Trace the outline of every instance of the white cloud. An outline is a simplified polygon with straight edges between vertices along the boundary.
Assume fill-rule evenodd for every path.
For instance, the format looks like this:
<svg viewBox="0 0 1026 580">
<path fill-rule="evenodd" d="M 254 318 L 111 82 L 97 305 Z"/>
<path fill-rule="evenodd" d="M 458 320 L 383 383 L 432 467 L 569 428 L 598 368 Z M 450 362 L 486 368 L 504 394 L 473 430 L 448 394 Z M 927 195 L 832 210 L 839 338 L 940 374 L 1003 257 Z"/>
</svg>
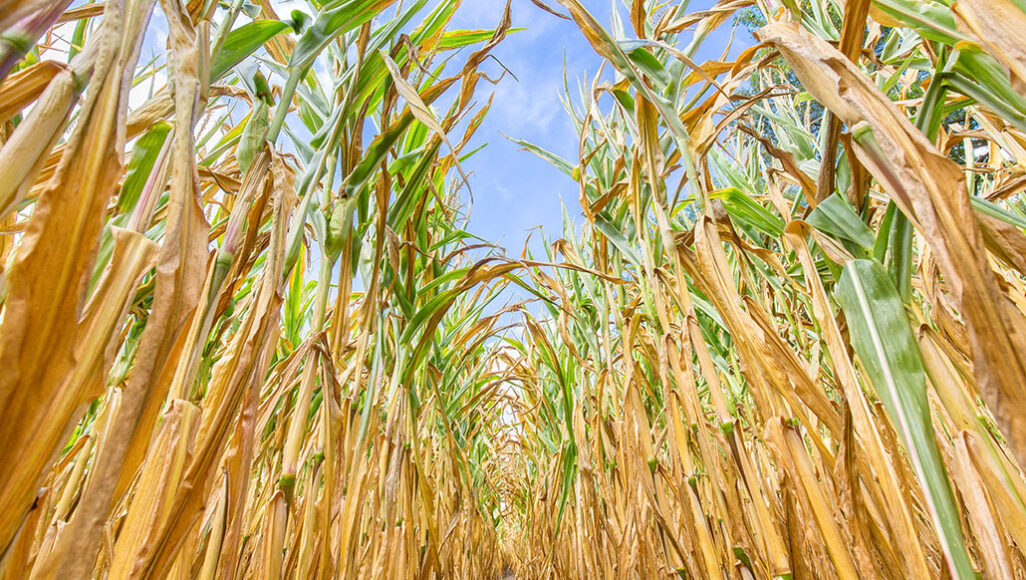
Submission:
<svg viewBox="0 0 1026 580">
<path fill-rule="evenodd" d="M 533 133 L 537 131 L 547 132 L 548 128 L 557 115 L 563 115 L 562 105 L 559 100 L 560 83 L 553 79 L 538 79 L 540 83 L 524 82 L 503 82 L 496 95 L 491 114 L 499 117 L 503 126 Z"/>
</svg>

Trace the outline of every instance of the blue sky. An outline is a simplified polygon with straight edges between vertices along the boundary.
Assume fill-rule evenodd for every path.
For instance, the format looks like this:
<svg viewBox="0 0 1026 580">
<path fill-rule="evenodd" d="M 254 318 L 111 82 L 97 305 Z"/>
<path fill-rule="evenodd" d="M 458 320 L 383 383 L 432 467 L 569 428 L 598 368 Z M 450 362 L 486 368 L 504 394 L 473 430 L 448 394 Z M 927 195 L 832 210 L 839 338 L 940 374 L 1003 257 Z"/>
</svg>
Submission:
<svg viewBox="0 0 1026 580">
<path fill-rule="evenodd" d="M 496 87 L 480 84 L 476 95 L 484 102 L 491 91 L 495 94 L 492 107 L 476 137 L 479 143 L 487 142 L 487 146 L 463 165 L 471 174 L 470 182 L 474 194 L 468 229 L 473 233 L 505 247 L 510 255 L 519 255 L 532 228 L 541 225 L 550 241 L 561 236 L 562 202 L 578 226 L 584 221 L 579 209 L 577 184 L 547 162 L 506 139 L 503 135 L 532 142 L 577 164 L 577 134 L 560 100 L 564 87 L 563 65 L 565 60 L 569 87 L 575 103 L 580 79 L 592 79 L 602 63 L 573 22 L 559 19 L 542 11 L 527 0 L 512 0 L 512 26 L 526 29 L 510 35 L 492 52 L 518 79 L 507 75 Z M 500 0 L 464 0 L 450 25 L 451 29 L 493 28 L 500 19 L 505 2 Z M 706 39 L 696 56 L 696 62 L 719 58 L 730 39 L 731 25 L 730 20 Z M 619 6 L 622 22 L 628 22 L 621 0 L 581 0 L 587 9 L 609 30 L 613 6 Z M 753 40 L 747 31 L 738 31 L 733 42 L 732 56 L 752 44 Z M 713 0 L 692 0 L 687 12 L 709 8 Z M 534 233 L 530 247 L 540 257 L 540 235 Z M 494 63 L 485 63 L 489 73 L 502 70 Z"/>
</svg>

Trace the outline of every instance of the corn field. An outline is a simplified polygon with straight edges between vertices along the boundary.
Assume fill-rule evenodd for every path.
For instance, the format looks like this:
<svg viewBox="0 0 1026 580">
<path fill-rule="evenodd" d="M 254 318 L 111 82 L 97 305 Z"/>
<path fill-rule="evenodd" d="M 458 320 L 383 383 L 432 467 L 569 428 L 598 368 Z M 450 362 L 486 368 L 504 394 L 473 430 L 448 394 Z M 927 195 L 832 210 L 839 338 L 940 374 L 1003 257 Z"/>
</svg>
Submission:
<svg viewBox="0 0 1026 580">
<path fill-rule="evenodd" d="M 577 0 L 494 2 L 495 28 L 463 31 L 450 25 L 461 0 L 311 0 L 290 15 L 268 0 L 1 0 L 0 10 L 0 578 L 1026 578 L 1026 118 L 1026 0 L 723 0 L 692 10 L 687 0 L 614 1 L 612 23 L 604 25 Z M 505 250 L 469 232 L 468 160 L 494 92 L 506 86 L 483 68 L 514 28 L 516 23 L 568 19 L 605 64 L 593 78 L 569 79 L 563 102 L 579 143 L 577 160 L 519 141 L 577 182 L 580 219 L 543 244 L 544 254 Z M 758 40 L 735 57 L 696 62 L 697 51 L 715 30 L 748 26 Z M 167 22 L 167 39 L 154 40 L 152 17 Z"/>
</svg>

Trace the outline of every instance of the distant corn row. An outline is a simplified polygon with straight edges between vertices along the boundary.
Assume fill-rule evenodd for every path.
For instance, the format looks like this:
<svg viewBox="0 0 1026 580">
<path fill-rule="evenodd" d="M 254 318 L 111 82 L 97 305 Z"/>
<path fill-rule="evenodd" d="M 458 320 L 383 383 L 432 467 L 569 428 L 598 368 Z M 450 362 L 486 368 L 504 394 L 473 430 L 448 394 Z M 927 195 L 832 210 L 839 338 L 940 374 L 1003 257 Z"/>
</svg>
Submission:
<svg viewBox="0 0 1026 580">
<path fill-rule="evenodd" d="M 514 496 L 520 524 L 505 532 L 520 548 L 520 577 L 855 578 L 1022 578 L 1026 573 L 1026 376 L 1026 209 L 1020 196 L 1026 185 L 1026 4 L 1015 0 L 812 0 L 722 0 L 706 12 L 687 14 L 673 3 L 634 2 L 629 20 L 607 31 L 575 0 L 559 0 L 616 77 L 585 84 L 568 110 L 580 132 L 580 159 L 574 164 L 528 144 L 578 182 L 586 226 L 552 245 L 553 256 L 623 279 L 619 285 L 566 269 L 535 279 L 551 300 L 547 315 L 527 321 L 525 341 L 510 362 L 523 388 L 521 478 Z M 693 63 L 696 48 L 717 26 L 736 17 L 758 29 L 760 43 L 729 62 Z"/>
</svg>

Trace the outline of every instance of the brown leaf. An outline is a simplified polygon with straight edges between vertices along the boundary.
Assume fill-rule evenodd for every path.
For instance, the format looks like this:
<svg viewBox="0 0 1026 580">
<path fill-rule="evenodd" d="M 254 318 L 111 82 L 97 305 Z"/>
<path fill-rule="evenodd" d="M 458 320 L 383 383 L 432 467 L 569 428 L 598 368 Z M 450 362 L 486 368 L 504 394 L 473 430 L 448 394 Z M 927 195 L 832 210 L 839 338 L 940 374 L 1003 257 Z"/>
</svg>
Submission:
<svg viewBox="0 0 1026 580">
<path fill-rule="evenodd" d="M 0 457 L 9 465 L 18 465 L 12 476 L 0 482 L 0 546 L 7 546 L 31 505 L 38 481 L 79 405 L 85 402 L 84 393 L 62 392 L 62 386 L 77 366 L 74 349 L 84 329 L 80 320 L 85 300 L 84 292 L 91 273 L 105 209 L 121 173 L 125 110 L 141 29 L 148 20 L 152 2 L 135 3 L 127 14 L 120 3 L 109 4 L 98 34 L 104 41 L 96 53 L 90 89 L 73 133 L 65 147 L 55 175 L 37 201 L 29 226 L 9 273 L 10 289 L 0 335 L 0 398 Z M 50 405 L 60 399 L 64 402 L 54 410 Z"/>
</svg>

